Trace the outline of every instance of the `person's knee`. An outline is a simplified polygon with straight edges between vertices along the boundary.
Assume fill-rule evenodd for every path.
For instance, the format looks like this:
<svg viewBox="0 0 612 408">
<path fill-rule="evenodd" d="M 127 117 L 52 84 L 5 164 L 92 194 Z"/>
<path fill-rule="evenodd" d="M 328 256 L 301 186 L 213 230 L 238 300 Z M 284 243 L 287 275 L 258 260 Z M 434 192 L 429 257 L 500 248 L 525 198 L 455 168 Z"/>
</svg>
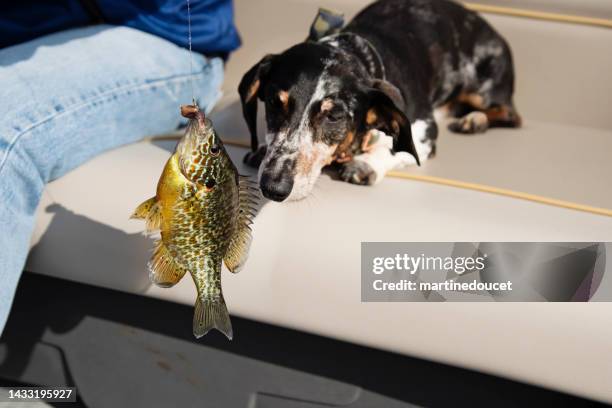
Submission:
<svg viewBox="0 0 612 408">
<path fill-rule="evenodd" d="M 4 204 L 7 209 L 13 209 L 16 214 L 33 214 L 38 204 L 39 199 L 45 183 L 43 179 L 41 170 L 36 164 L 34 159 L 29 152 L 21 147 L 19 143 L 15 143 L 2 152 L 2 158 L 0 162 L 0 195 Z"/>
</svg>

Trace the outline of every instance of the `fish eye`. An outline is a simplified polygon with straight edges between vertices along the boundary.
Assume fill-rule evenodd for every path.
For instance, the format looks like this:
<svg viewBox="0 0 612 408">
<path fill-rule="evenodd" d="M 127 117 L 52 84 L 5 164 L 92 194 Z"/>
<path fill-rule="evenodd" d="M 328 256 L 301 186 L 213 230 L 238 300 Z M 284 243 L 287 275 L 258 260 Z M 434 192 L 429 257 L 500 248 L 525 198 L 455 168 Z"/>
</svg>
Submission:
<svg viewBox="0 0 612 408">
<path fill-rule="evenodd" d="M 220 153 L 220 147 L 216 144 L 215 144 L 210 148 L 210 152 L 211 154 L 216 156 L 217 155 Z"/>
<path fill-rule="evenodd" d="M 217 182 L 213 179 L 208 179 L 205 184 L 205 186 L 207 190 L 211 190 L 215 187 L 216 183 Z"/>
</svg>

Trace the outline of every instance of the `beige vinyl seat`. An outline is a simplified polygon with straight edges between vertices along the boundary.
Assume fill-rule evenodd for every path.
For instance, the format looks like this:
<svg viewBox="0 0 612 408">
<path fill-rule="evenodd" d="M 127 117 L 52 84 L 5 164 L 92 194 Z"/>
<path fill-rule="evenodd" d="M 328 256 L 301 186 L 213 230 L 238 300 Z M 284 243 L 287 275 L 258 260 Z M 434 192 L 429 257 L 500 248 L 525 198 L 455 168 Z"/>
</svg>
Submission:
<svg viewBox="0 0 612 408">
<path fill-rule="evenodd" d="M 232 314 L 409 355 L 435 360 L 612 403 L 612 323 L 612 305 L 608 303 L 569 304 L 521 303 L 364 303 L 360 301 L 360 242 L 365 241 L 612 241 L 612 218 L 463 189 L 389 177 L 371 189 L 342 183 L 323 175 L 310 198 L 297 203 L 266 203 L 255 221 L 251 256 L 240 275 L 224 274 L 224 290 Z M 516 103 L 526 122 L 522 130 L 493 130 L 483 136 L 463 137 L 442 131 L 438 157 L 418 169 L 408 168 L 409 172 L 487 184 L 612 209 L 612 159 L 612 117 L 609 105 L 612 92 L 611 55 L 612 31 L 604 27 L 486 14 L 486 18 L 506 37 L 513 48 L 518 77 Z M 152 195 L 163 165 L 174 146 L 175 140 L 146 140 L 101 155 L 48 186 L 40 206 L 27 270 L 52 276 L 192 305 L 196 295 L 189 278 L 170 290 L 150 286 L 146 265 L 153 243 L 141 234 L 144 224 L 128 219 L 135 206 Z M 346 12 L 348 18 L 366 4 L 366 0 L 331 0 L 320 2 L 301 0 L 236 0 L 236 14 L 244 45 L 227 63 L 225 96 L 211 117 L 224 140 L 242 145 L 248 142 L 236 91 L 241 75 L 267 52 L 277 52 L 303 39 L 319 5 Z M 611 18 L 612 8 L 605 0 L 529 1 L 519 5 L 548 12 L 571 13 Z M 239 146 L 228 147 L 235 162 L 240 164 L 247 149 Z M 485 3 L 508 6 L 519 2 L 490 0 Z M 254 172 L 240 165 L 243 175 Z"/>
</svg>

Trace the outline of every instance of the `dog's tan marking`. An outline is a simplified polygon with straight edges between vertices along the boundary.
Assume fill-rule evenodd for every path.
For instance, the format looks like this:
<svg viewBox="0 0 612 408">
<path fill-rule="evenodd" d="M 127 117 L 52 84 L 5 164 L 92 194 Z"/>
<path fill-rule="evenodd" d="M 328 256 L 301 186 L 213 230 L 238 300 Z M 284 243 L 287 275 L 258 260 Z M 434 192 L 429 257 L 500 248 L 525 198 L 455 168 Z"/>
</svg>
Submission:
<svg viewBox="0 0 612 408">
<path fill-rule="evenodd" d="M 350 148 L 354 140 L 355 136 L 354 132 L 348 131 L 344 139 L 337 147 L 334 154 L 332 161 L 335 161 L 339 163 L 343 163 L 352 160 L 352 153 L 350 152 Z"/>
<path fill-rule="evenodd" d="M 400 133 L 400 127 L 399 122 L 398 120 L 394 118 L 391 122 L 391 127 L 394 133 L 394 134 L 399 135 Z"/>
<path fill-rule="evenodd" d="M 370 146 L 370 142 L 372 138 L 371 131 L 368 131 L 364 136 L 360 147 L 363 152 L 367 152 L 372 149 L 372 146 Z"/>
<path fill-rule="evenodd" d="M 511 124 L 515 127 L 520 127 L 522 124 L 522 120 L 520 116 L 516 113 L 514 109 L 506 105 L 490 108 L 484 111 L 489 122 L 490 123 L 507 123 Z"/>
<path fill-rule="evenodd" d="M 352 160 L 352 156 L 348 155 L 344 152 L 341 152 L 337 159 L 336 158 L 336 162 L 340 163 L 344 163 Z"/>
<path fill-rule="evenodd" d="M 258 78 L 249 88 L 246 98 L 246 102 L 250 102 L 250 101 L 257 93 L 260 86 L 260 81 Z"/>
<path fill-rule="evenodd" d="M 329 155 L 329 157 L 321 157 L 324 153 L 321 149 L 314 148 L 310 152 L 306 153 L 302 151 L 299 152 L 296 162 L 296 169 L 297 175 L 304 176 L 308 176 L 313 171 L 313 166 L 317 163 L 324 163 L 324 165 L 330 164 L 333 161 L 334 155 Z M 330 151 L 337 151 L 339 145 L 333 145 L 329 147 Z"/>
<path fill-rule="evenodd" d="M 375 124 L 378 119 L 378 116 L 374 108 L 372 108 L 368 110 L 366 116 L 366 122 L 368 125 L 372 125 Z"/>
<path fill-rule="evenodd" d="M 474 93 L 467 93 L 463 92 L 457 97 L 457 101 L 462 102 L 460 103 L 465 103 L 477 109 L 485 109 L 484 102 L 484 98 L 480 94 Z"/>
<path fill-rule="evenodd" d="M 333 107 L 334 105 L 331 99 L 327 98 L 323 100 L 321 104 L 321 112 L 325 112 L 330 111 Z"/>
<path fill-rule="evenodd" d="M 283 109 L 286 113 L 289 111 L 289 95 L 288 91 L 281 90 L 278 94 L 279 99 L 282 105 Z"/>
<path fill-rule="evenodd" d="M 316 159 L 316 155 L 314 153 L 308 154 L 304 154 L 306 153 L 300 151 L 296 163 L 296 170 L 299 175 L 305 175 L 309 174 Z"/>
</svg>

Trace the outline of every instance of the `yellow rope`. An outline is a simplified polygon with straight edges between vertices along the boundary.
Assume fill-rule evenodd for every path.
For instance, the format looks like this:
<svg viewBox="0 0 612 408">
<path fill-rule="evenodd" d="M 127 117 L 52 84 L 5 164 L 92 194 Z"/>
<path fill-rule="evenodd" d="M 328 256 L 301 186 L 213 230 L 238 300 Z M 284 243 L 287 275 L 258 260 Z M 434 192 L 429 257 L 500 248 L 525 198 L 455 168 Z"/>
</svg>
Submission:
<svg viewBox="0 0 612 408">
<path fill-rule="evenodd" d="M 612 210 L 585 205 L 567 201 L 550 198 L 522 192 L 474 183 L 466 182 L 438 177 L 394 171 L 390 171 L 387 176 L 398 178 L 437 184 L 459 188 L 489 193 L 553 206 L 605 216 L 612 217 Z"/>
<path fill-rule="evenodd" d="M 601 27 L 612 28 L 612 20 L 608 19 L 579 16 L 561 14 L 557 13 L 545 12 L 516 8 L 488 5 L 468 2 L 464 2 L 464 5 L 468 8 L 478 12 L 491 13 L 505 15 L 543 20 L 560 22 L 587 25 L 599 26 Z"/>
<path fill-rule="evenodd" d="M 385 175 L 389 177 L 404 179 L 442 185 L 504 196 L 517 199 L 525 200 L 547 205 L 578 211 L 590 213 L 603 216 L 612 217 L 612 210 L 604 208 L 595 207 L 567 201 L 555 199 L 517 191 L 474 183 L 466 182 L 438 177 L 404 172 L 400 171 L 390 171 Z M 225 144 L 238 147 L 251 148 L 247 143 L 232 141 L 226 141 Z M 152 138 L 155 140 L 177 140 L 181 135 L 168 135 Z"/>
</svg>

